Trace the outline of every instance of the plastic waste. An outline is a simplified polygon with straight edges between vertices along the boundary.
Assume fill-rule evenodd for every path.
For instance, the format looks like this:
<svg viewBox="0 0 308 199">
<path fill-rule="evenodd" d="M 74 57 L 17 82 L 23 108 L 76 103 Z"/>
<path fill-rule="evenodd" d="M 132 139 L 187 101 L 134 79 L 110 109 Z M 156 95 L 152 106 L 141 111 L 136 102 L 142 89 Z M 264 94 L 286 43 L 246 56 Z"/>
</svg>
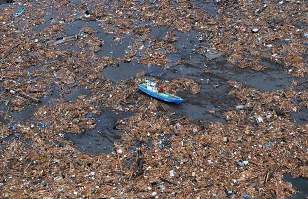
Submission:
<svg viewBox="0 0 308 199">
<path fill-rule="evenodd" d="M 26 7 L 24 6 L 19 6 L 14 14 L 14 17 L 18 17 L 24 14 L 26 10 Z"/>
<path fill-rule="evenodd" d="M 242 198 L 243 199 L 250 199 L 250 196 L 249 195 L 245 193 Z"/>
</svg>

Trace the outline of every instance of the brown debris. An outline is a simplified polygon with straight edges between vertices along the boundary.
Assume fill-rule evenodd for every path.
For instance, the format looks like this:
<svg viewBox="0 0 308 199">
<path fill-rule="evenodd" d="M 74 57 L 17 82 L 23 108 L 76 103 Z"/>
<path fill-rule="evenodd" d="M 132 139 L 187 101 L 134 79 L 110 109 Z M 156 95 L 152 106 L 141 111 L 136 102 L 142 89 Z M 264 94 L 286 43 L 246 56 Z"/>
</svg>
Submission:
<svg viewBox="0 0 308 199">
<path fill-rule="evenodd" d="M 242 198 L 245 194 L 252 198 L 287 198 L 294 193 L 294 188 L 282 178 L 286 173 L 307 178 L 307 124 L 296 124 L 290 115 L 308 107 L 308 94 L 302 81 L 307 75 L 306 40 L 303 36 L 305 30 L 296 22 L 305 22 L 306 2 L 283 1 L 283 6 L 275 1 L 267 1 L 265 6 L 259 1 L 221 1 L 214 3 L 218 9 L 218 16 L 212 17 L 201 8 L 186 0 L 176 1 L 100 1 L 96 0 L 79 3 L 71 1 L 51 1 L 31 2 L 19 1 L 1 9 L 0 16 L 0 77 L 0 198 L 7 198 L 228 198 Z M 237 67 L 261 71 L 267 69 L 261 61 L 267 59 L 277 64 L 290 74 L 301 78 L 286 89 L 266 92 L 232 81 L 228 82 L 231 89 L 228 95 L 235 97 L 239 105 L 222 110 L 226 122 L 193 121 L 166 110 L 166 104 L 138 92 L 138 85 L 145 77 L 145 72 L 138 73 L 128 80 L 113 82 L 103 75 L 104 69 L 122 62 L 150 66 L 154 65 L 167 71 L 168 55 L 176 52 L 176 31 L 182 32 L 197 31 L 205 35 L 206 48 L 215 49 L 227 57 L 228 63 Z M 116 112 L 131 112 L 132 116 L 117 121 L 108 132 L 119 131 L 122 137 L 114 140 L 114 151 L 108 154 L 89 154 L 79 151 L 77 146 L 63 135 L 69 131 L 77 136 L 85 135 L 104 123 L 96 119 L 107 109 Z M 170 93 L 187 92 L 196 96 L 201 90 L 201 85 L 195 80 L 184 77 L 168 81 L 154 77 Z M 118 49 L 121 39 L 128 34 L 132 39 L 123 55 L 116 57 L 96 54 L 104 47 L 111 45 L 110 50 Z M 154 25 L 168 27 L 166 34 L 160 39 L 151 38 L 151 29 Z M 84 24 L 76 35 L 66 35 L 66 25 L 72 22 Z M 12 17 L 17 7 L 23 3 L 27 8 L 23 16 Z M 100 31 L 114 35 L 112 41 L 103 41 Z M 85 88 L 92 94 L 84 94 L 78 88 Z M 180 59 L 174 67 L 186 63 Z M 34 116 L 28 116 L 27 107 Z M 41 31 L 36 30 L 37 26 L 43 26 Z M 190 55 L 201 50 L 196 48 Z M 95 23 L 99 28 L 91 27 Z M 209 61 L 204 59 L 201 64 Z"/>
</svg>

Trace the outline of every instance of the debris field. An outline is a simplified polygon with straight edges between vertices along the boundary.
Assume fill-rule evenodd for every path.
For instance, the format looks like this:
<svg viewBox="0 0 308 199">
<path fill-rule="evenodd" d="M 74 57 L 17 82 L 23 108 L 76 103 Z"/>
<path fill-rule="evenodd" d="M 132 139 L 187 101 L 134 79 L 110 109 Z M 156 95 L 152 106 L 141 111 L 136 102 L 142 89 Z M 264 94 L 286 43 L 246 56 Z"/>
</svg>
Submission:
<svg viewBox="0 0 308 199">
<path fill-rule="evenodd" d="M 264 1 L 226 0 L 134 0 L 118 1 L 96 0 L 6 0 L 0 2 L 0 198 L 217 198 L 308 198 L 308 89 L 307 46 L 308 42 L 307 17 L 307 2 L 299 0 Z M 164 86 L 168 92 L 179 96 L 185 100 L 182 105 L 175 105 L 156 100 L 138 91 L 138 86 L 146 79 L 150 79 Z"/>
</svg>

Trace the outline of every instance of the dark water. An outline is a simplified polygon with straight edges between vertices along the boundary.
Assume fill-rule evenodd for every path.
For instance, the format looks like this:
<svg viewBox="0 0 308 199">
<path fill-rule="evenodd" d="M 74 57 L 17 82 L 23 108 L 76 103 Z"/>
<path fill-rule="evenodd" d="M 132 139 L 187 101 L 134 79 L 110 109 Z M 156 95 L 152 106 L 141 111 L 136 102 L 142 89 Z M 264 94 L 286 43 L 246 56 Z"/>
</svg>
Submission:
<svg viewBox="0 0 308 199">
<path fill-rule="evenodd" d="M 151 37 L 157 40 L 163 40 L 169 30 L 169 28 L 164 26 L 153 26 L 155 27 L 151 27 Z"/>
<path fill-rule="evenodd" d="M 23 122 L 28 121 L 32 118 L 34 114 L 36 109 L 39 106 L 36 104 L 30 104 L 20 111 L 15 111 L 11 112 L 11 116 L 13 120 L 14 121 L 18 123 L 19 123 Z"/>
<path fill-rule="evenodd" d="M 28 121 L 31 120 L 34 114 L 39 107 L 46 106 L 50 106 L 56 103 L 57 100 L 61 99 L 61 90 L 59 86 L 55 83 L 54 83 L 49 87 L 51 88 L 47 89 L 46 95 L 41 98 L 41 102 L 35 103 L 31 103 L 24 108 L 20 111 L 12 111 L 11 114 L 13 121 L 20 123 L 24 121 Z"/>
<path fill-rule="evenodd" d="M 181 92 L 177 94 L 186 100 L 183 104 L 177 106 L 173 105 L 168 105 L 164 107 L 168 110 L 187 117 L 193 120 L 199 120 L 211 122 L 213 121 L 217 121 L 221 122 L 225 120 L 223 113 L 224 112 L 235 107 L 238 103 L 235 98 L 228 94 L 230 90 L 230 88 L 227 82 L 227 79 L 220 78 L 203 72 L 204 67 L 196 65 L 187 65 L 178 65 L 177 67 L 171 68 L 168 71 L 163 77 L 167 79 L 181 78 L 188 77 L 195 80 L 201 87 L 201 91 L 197 94 L 191 94 L 188 92 Z"/>
<path fill-rule="evenodd" d="M 234 80 L 239 82 L 246 86 L 255 88 L 262 91 L 274 91 L 284 89 L 290 86 L 294 78 L 289 75 L 283 67 L 279 65 L 263 59 L 261 63 L 267 68 L 259 72 L 247 69 L 240 69 L 228 63 L 226 58 L 221 53 L 211 50 L 198 54 L 197 49 L 206 45 L 206 43 L 202 34 L 193 31 L 188 33 L 176 32 L 177 39 L 175 44 L 178 52 L 173 53 L 168 56 L 168 60 L 167 69 L 162 69 L 162 67 L 151 66 L 147 66 L 133 62 L 109 66 L 104 69 L 103 76 L 115 82 L 122 80 L 127 80 L 135 78 L 138 74 L 142 74 L 164 80 L 170 80 L 181 78 L 189 78 L 195 80 L 201 87 L 200 93 L 193 95 L 187 92 L 178 93 L 180 96 L 185 99 L 185 103 L 179 106 L 169 105 L 164 106 L 167 110 L 187 117 L 193 120 L 214 121 L 225 121 L 223 113 L 228 110 L 233 109 L 239 102 L 233 97 L 229 95 L 230 89 L 228 82 L 230 80 Z M 168 29 L 163 26 L 161 31 L 155 26 L 152 36 L 158 38 L 163 38 Z"/>
<path fill-rule="evenodd" d="M 10 6 L 11 5 L 10 1 L 8 4 L 8 0 L 0 0 L 0 9 L 4 9 Z"/>
<path fill-rule="evenodd" d="M 78 5 L 82 3 L 82 0 L 70 0 L 70 4 L 71 3 L 74 5 Z"/>
<path fill-rule="evenodd" d="M 94 129 L 91 129 L 81 134 L 65 133 L 65 138 L 71 141 L 80 151 L 91 154 L 109 153 L 113 151 L 114 146 L 114 142 L 120 139 L 121 135 L 120 131 L 116 127 L 117 121 L 128 117 L 132 115 L 131 113 L 122 112 L 104 111 L 100 116 L 96 118 L 96 125 Z"/>
<path fill-rule="evenodd" d="M 41 105 L 47 106 L 54 105 L 57 101 L 58 100 L 62 97 L 61 93 L 61 89 L 59 85 L 55 82 L 51 84 L 46 95 L 42 97 L 41 101 L 42 101 Z"/>
<path fill-rule="evenodd" d="M 291 115 L 292 119 L 293 117 L 294 122 L 301 125 L 303 124 L 307 124 L 308 122 L 308 108 L 304 108 L 300 109 L 300 110 L 296 112 L 292 112 Z"/>
<path fill-rule="evenodd" d="M 208 36 L 203 33 L 202 34 L 194 31 L 188 32 L 176 32 L 177 39 L 175 45 L 178 51 L 169 55 L 168 66 L 176 66 L 179 62 L 183 62 L 187 65 L 190 65 L 204 67 L 208 66 L 208 68 L 215 75 L 225 79 L 238 81 L 243 84 L 263 91 L 274 91 L 284 89 L 290 86 L 292 82 L 295 78 L 289 75 L 286 69 L 282 66 L 278 64 L 265 59 L 264 59 L 259 63 L 267 68 L 263 71 L 255 71 L 247 69 L 240 69 L 227 63 L 226 58 L 220 53 L 213 50 L 207 49 L 208 41 Z M 182 71 L 185 73 L 185 70 Z M 206 49 L 208 50 L 201 50 Z"/>
<path fill-rule="evenodd" d="M 256 72 L 257 71 L 247 70 L 239 71 L 236 75 L 235 73 L 234 79 L 244 84 L 245 85 L 256 88 L 259 90 L 266 91 L 272 91 L 284 89 L 290 86 L 292 82 L 295 78 L 289 75 L 283 67 L 277 64 L 273 64 L 265 60 L 261 62 L 261 64 L 267 67 L 264 71 Z"/>
<path fill-rule="evenodd" d="M 292 184 L 292 185 L 296 190 L 297 192 L 289 199 L 303 199 L 308 197 L 308 179 L 306 178 L 299 177 L 295 178 L 288 174 L 284 176 L 284 180 Z"/>
<path fill-rule="evenodd" d="M 227 63 L 224 59 L 220 59 L 215 61 L 215 60 L 208 62 L 208 67 L 211 73 L 222 78 L 230 80 L 234 80 L 239 82 L 246 86 L 255 88 L 262 91 L 273 91 L 282 90 L 287 88 L 291 86 L 292 82 L 295 78 L 289 75 L 283 67 L 279 65 L 265 60 L 260 63 L 267 67 L 264 71 L 256 71 L 248 69 L 240 69 L 232 65 Z"/>
<path fill-rule="evenodd" d="M 54 17 L 53 9 L 54 8 L 50 7 L 45 11 L 44 21 L 43 23 L 38 25 L 34 27 L 34 31 L 40 32 L 44 30 L 49 27 L 52 23 L 53 19 L 54 20 L 53 16 Z"/>
<path fill-rule="evenodd" d="M 69 36 L 81 34 L 82 29 L 86 27 L 89 27 L 97 31 L 97 34 L 100 34 L 100 27 L 98 22 L 96 21 L 92 21 L 76 20 L 76 21 L 69 23 L 66 24 L 64 28 L 64 34 L 67 36 Z"/>
<path fill-rule="evenodd" d="M 91 21 L 77 20 L 73 22 L 65 25 L 65 27 L 64 32 L 66 36 L 78 35 L 82 35 L 83 34 L 82 29 L 86 27 L 88 27 L 92 28 L 95 32 L 96 37 L 101 40 L 101 48 L 96 54 L 100 56 L 120 57 L 126 54 L 129 49 L 129 48 L 132 43 L 132 39 L 130 35 L 125 35 L 122 37 L 118 38 L 113 34 L 104 32 L 100 26 L 99 22 L 97 21 Z"/>
<path fill-rule="evenodd" d="M 144 65 L 132 62 L 128 62 L 130 63 L 122 63 L 115 65 L 111 65 L 105 68 L 103 72 L 104 79 L 105 78 L 116 82 L 122 80 L 128 80 L 134 78 L 139 73 L 144 73 L 145 70 L 146 72 L 146 66 Z"/>
<path fill-rule="evenodd" d="M 14 0 L 0 0 L 0 5 L 3 4 L 15 3 L 14 2 Z"/>
<path fill-rule="evenodd" d="M 155 77 L 159 78 L 163 76 L 166 72 L 167 71 L 162 68 L 162 67 L 154 65 L 148 65 L 146 68 L 145 66 L 146 70 L 144 71 L 144 75 L 147 77 Z"/>
<path fill-rule="evenodd" d="M 0 101 L 0 125 L 2 122 L 2 124 L 6 123 L 6 114 L 8 110 L 8 105 L 6 101 Z"/>
<path fill-rule="evenodd" d="M 118 40 L 117 41 L 113 34 L 101 34 L 99 37 L 103 42 L 101 50 L 97 52 L 97 55 L 103 56 L 120 57 L 125 55 L 129 50 L 129 48 L 132 43 L 132 39 L 130 35 L 126 35 Z"/>
<path fill-rule="evenodd" d="M 0 143 L 5 143 L 6 142 L 7 143 L 12 142 L 12 141 L 21 139 L 22 135 L 18 133 L 13 133 L 15 134 L 12 134 L 4 138 L 0 139 Z"/>
<path fill-rule="evenodd" d="M 180 53 L 182 57 L 186 57 L 190 55 L 192 52 L 196 51 L 199 46 L 203 44 L 204 46 L 204 42 L 203 41 L 205 36 L 201 33 L 195 31 L 185 32 L 176 31 L 176 41 L 175 45 L 178 53 Z"/>
<path fill-rule="evenodd" d="M 120 62 L 122 63 L 106 66 L 108 67 L 104 68 L 103 73 L 102 75 L 104 79 L 106 79 L 110 80 L 114 82 L 124 81 L 136 78 L 137 77 L 147 76 L 148 77 L 155 77 L 159 78 L 166 72 L 162 67 L 154 65 L 147 65 L 141 64 L 134 62 Z"/>
<path fill-rule="evenodd" d="M 216 1 L 214 0 L 193 0 L 190 2 L 194 5 L 193 6 L 206 12 L 209 16 L 216 17 L 218 16 L 218 6 Z"/>
<path fill-rule="evenodd" d="M 22 139 L 22 138 L 21 134 L 17 133 L 13 133 L 3 138 L 0 137 L 0 153 L 5 147 L 5 145 L 14 141 Z"/>
<path fill-rule="evenodd" d="M 5 102 L 4 101 L 0 103 L 0 123 L 7 124 L 11 132 L 16 133 L 17 131 L 17 126 L 20 124 L 27 122 L 37 123 L 39 121 L 35 121 L 34 116 L 35 113 L 40 107 L 54 105 L 56 101 L 60 99 L 61 97 L 60 92 L 60 88 L 55 84 L 53 85 L 52 85 L 49 91 L 47 89 L 47 95 L 41 98 L 41 102 L 35 103 L 31 102 L 25 106 L 22 110 L 18 111 L 14 111 L 9 108 L 9 104 Z"/>
<path fill-rule="evenodd" d="M 82 87 L 76 87 L 72 89 L 68 93 L 64 95 L 64 99 L 71 102 L 77 100 L 78 97 L 81 96 L 88 96 L 92 93 L 91 92 L 89 89 Z"/>
<path fill-rule="evenodd" d="M 292 78 L 288 76 L 284 75 L 278 71 L 269 72 L 267 71 L 257 72 L 249 71 L 245 71 L 240 74 L 236 75 L 234 79 L 238 81 L 247 86 L 256 88 L 259 90 L 265 91 L 269 91 L 280 90 L 288 87 L 291 83 Z"/>
</svg>

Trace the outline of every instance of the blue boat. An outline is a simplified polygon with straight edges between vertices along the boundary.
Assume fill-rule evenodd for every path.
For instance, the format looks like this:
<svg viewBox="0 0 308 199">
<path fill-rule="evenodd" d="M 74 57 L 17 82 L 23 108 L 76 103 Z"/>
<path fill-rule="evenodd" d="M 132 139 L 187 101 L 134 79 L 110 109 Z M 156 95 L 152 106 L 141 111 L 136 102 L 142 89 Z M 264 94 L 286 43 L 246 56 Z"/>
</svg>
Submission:
<svg viewBox="0 0 308 199">
<path fill-rule="evenodd" d="M 158 91 L 154 82 L 146 81 L 146 82 L 139 85 L 139 90 L 140 90 L 148 95 L 152 97 L 169 103 L 180 104 L 184 101 L 182 98 L 168 93 L 163 93 Z"/>
</svg>

